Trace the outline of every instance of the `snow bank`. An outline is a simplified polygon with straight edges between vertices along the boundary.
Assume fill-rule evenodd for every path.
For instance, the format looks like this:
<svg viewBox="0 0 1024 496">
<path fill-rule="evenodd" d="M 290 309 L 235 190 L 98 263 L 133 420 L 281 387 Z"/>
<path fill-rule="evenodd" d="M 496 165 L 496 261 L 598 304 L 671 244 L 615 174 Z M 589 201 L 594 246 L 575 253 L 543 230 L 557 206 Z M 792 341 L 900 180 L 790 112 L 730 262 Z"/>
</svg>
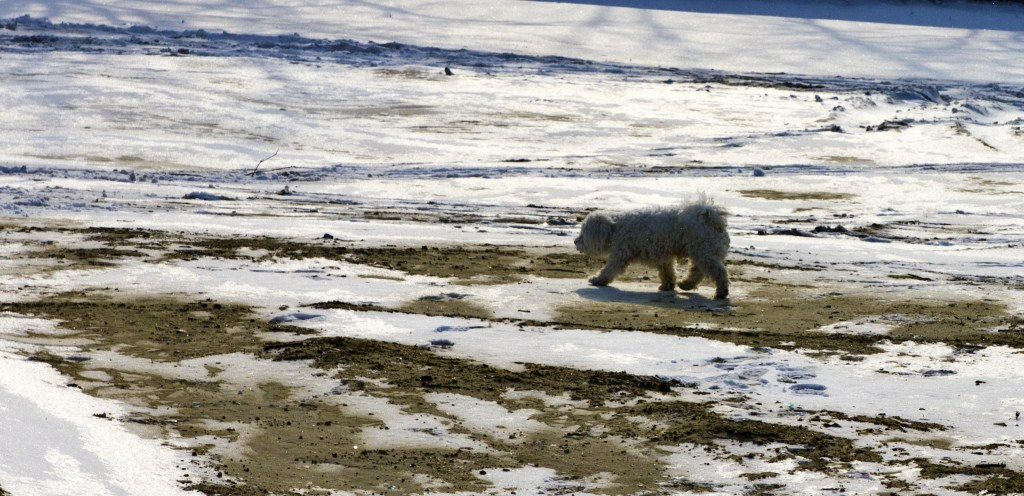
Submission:
<svg viewBox="0 0 1024 496">
<path fill-rule="evenodd" d="M 0 439 L 4 440 L 0 454 L 0 487 L 18 496 L 82 495 L 87 496 L 132 496 L 143 494 L 158 496 L 199 495 L 182 489 L 177 481 L 192 471 L 191 464 L 184 458 L 185 452 L 171 449 L 157 440 L 142 439 L 128 431 L 117 420 L 128 411 L 117 403 L 92 397 L 68 385 L 67 379 L 47 364 L 29 361 L 12 353 L 9 345 L 2 345 L 6 350 L 0 350 Z"/>
</svg>

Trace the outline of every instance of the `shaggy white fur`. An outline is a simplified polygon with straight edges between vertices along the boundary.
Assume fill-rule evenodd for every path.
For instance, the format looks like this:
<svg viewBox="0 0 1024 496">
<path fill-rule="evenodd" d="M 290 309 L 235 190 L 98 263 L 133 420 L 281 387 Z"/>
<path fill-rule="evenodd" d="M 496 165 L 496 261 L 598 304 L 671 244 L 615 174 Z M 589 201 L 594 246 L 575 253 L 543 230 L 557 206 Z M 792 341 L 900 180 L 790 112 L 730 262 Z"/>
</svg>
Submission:
<svg viewBox="0 0 1024 496">
<path fill-rule="evenodd" d="M 607 256 L 607 263 L 601 272 L 588 281 L 593 285 L 604 286 L 612 282 L 630 263 L 639 262 L 658 269 L 661 283 L 659 290 L 673 290 L 676 284 L 676 260 L 690 259 L 688 275 L 678 286 L 684 290 L 693 290 L 706 276 L 716 284 L 715 298 L 722 299 L 727 298 L 729 290 L 728 274 L 724 263 L 730 244 L 725 210 L 715 205 L 711 199 L 701 195 L 697 202 L 676 207 L 653 208 L 621 212 L 596 211 L 589 214 L 583 221 L 580 234 L 575 241 L 576 250 L 590 256 Z"/>
</svg>

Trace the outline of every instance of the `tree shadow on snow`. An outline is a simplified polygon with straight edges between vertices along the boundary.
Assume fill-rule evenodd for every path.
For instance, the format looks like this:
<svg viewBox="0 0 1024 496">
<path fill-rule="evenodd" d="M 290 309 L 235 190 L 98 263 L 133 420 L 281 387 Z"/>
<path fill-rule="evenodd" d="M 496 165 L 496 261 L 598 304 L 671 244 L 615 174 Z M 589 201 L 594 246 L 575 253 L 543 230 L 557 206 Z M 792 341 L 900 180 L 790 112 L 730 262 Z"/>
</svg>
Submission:
<svg viewBox="0 0 1024 496">
<path fill-rule="evenodd" d="M 994 4 L 980 1 L 940 4 L 925 1 L 885 0 L 874 2 L 856 2 L 805 0 L 772 1 L 762 0 L 736 0 L 728 2 L 705 0 L 534 0 L 536 1 L 585 4 L 596 6 L 699 13 L 782 17 L 813 20 L 833 20 L 950 28 L 1013 31 L 1024 31 L 1019 18 L 1024 12 L 1024 6 L 1011 2 Z"/>
</svg>

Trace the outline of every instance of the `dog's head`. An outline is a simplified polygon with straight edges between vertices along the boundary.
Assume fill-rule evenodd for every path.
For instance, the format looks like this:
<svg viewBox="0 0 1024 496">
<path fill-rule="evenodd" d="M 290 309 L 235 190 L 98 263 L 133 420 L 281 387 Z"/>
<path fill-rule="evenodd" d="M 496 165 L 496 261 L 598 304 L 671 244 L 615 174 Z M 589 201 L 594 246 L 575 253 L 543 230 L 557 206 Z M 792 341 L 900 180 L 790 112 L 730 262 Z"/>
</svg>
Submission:
<svg viewBox="0 0 1024 496">
<path fill-rule="evenodd" d="M 580 252 L 589 255 L 597 255 L 608 252 L 610 248 L 614 224 L 611 218 L 606 214 L 602 212 L 592 212 L 586 216 L 582 224 L 580 234 L 574 241 L 576 249 Z"/>
</svg>

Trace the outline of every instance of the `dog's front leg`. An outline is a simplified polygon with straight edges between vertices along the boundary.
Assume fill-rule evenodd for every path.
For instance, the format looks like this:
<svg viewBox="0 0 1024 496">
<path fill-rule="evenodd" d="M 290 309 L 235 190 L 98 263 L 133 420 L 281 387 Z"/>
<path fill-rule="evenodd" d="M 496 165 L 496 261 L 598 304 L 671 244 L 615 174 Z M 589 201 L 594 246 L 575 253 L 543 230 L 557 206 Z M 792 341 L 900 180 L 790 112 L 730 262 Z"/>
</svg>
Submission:
<svg viewBox="0 0 1024 496">
<path fill-rule="evenodd" d="M 690 261 L 694 266 L 699 267 L 699 270 L 708 278 L 715 282 L 716 288 L 715 299 L 727 299 L 729 292 L 729 283 L 727 270 L 722 259 L 715 257 L 695 257 Z"/>
<path fill-rule="evenodd" d="M 590 284 L 597 286 L 605 286 L 612 282 L 619 275 L 623 272 L 628 264 L 628 259 L 612 254 L 609 258 L 605 266 L 598 275 L 589 279 Z"/>
<path fill-rule="evenodd" d="M 679 285 L 680 289 L 687 291 L 695 289 L 704 278 L 704 274 L 697 265 L 691 262 L 687 276 Z"/>
<path fill-rule="evenodd" d="M 659 274 L 661 283 L 659 287 L 659 291 L 670 291 L 674 290 L 676 279 L 676 265 L 674 259 L 670 259 L 667 261 L 663 262 L 658 265 Z"/>
</svg>

